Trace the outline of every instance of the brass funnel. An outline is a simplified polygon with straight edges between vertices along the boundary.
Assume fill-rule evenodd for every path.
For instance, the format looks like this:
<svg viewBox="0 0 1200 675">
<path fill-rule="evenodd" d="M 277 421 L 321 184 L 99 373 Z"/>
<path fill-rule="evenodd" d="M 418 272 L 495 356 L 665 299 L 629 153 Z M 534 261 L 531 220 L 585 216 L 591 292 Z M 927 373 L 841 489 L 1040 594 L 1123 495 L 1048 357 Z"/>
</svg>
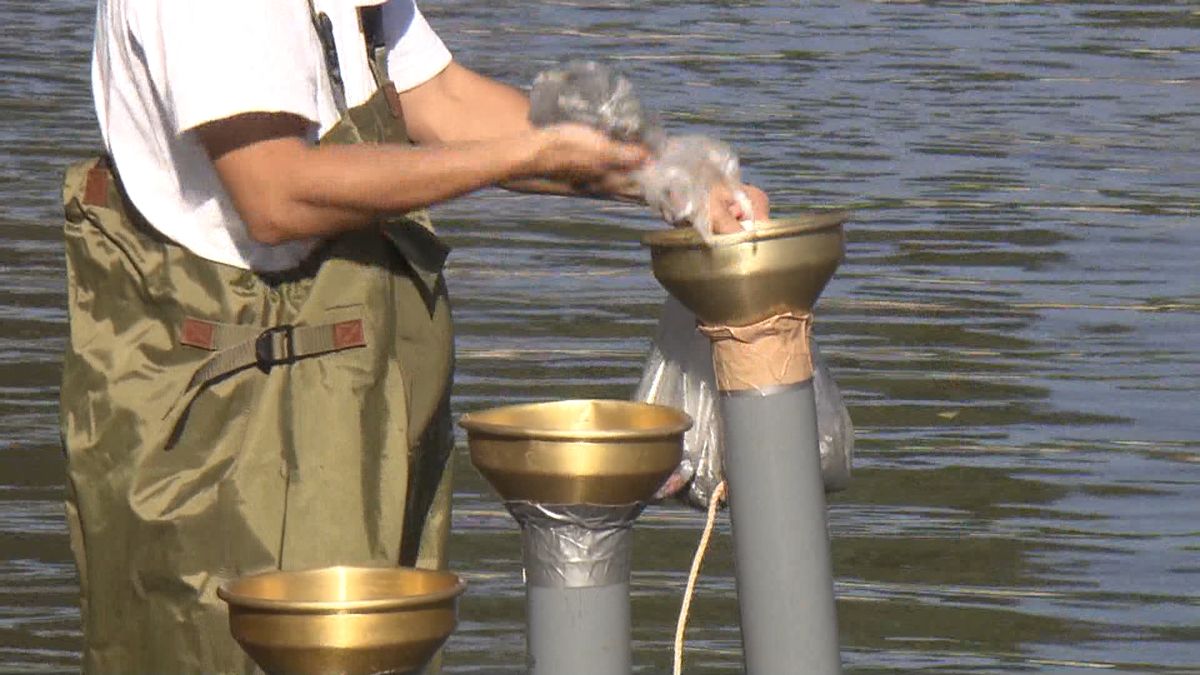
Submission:
<svg viewBox="0 0 1200 675">
<path fill-rule="evenodd" d="M 290 675 L 396 673 L 416 672 L 428 662 L 456 627 L 456 598 L 465 590 L 465 583 L 452 573 L 404 568 L 372 568 L 332 567 L 298 572 L 273 572 L 239 578 L 219 587 L 218 596 L 229 604 L 231 634 L 266 673 Z"/>
<path fill-rule="evenodd" d="M 504 499 L 549 504 L 582 504 L 611 505 L 628 504 L 648 500 L 679 463 L 682 452 L 682 435 L 693 423 L 685 413 L 670 407 L 615 400 L 570 400 L 496 408 L 464 415 L 459 424 L 467 430 L 472 462 Z"/>
<path fill-rule="evenodd" d="M 692 228 L 678 228 L 654 232 L 642 240 L 651 249 L 653 274 L 663 286 L 705 324 L 745 326 L 785 312 L 809 312 L 844 256 L 845 240 L 842 226 L 849 216 L 847 211 L 828 211 L 757 223 L 754 231 L 718 236 L 714 245 L 707 245 Z"/>
</svg>

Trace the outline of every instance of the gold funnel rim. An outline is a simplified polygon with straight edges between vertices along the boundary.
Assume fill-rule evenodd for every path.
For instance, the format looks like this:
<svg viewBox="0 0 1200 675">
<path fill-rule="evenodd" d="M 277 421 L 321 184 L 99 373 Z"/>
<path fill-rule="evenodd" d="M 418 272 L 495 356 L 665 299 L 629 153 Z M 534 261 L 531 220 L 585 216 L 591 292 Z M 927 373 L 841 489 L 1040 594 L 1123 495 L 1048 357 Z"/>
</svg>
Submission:
<svg viewBox="0 0 1200 675">
<path fill-rule="evenodd" d="M 799 234 L 839 227 L 850 219 L 850 211 L 843 209 L 824 211 L 816 211 L 794 216 L 756 221 L 754 229 L 735 233 L 714 235 L 712 244 L 707 243 L 693 227 L 678 227 L 655 231 L 646 235 L 642 239 L 643 245 L 655 248 L 707 248 L 711 246 L 726 246 L 755 241 L 762 241 L 793 236 Z"/>
<path fill-rule="evenodd" d="M 391 567 L 375 568 L 371 567 L 333 566 L 316 569 L 297 571 L 275 571 L 241 577 L 220 585 L 217 590 L 218 597 L 236 608 L 291 614 L 337 614 L 350 612 L 369 613 L 416 609 L 441 603 L 461 595 L 466 590 L 467 582 L 450 571 Z M 355 600 L 294 600 L 264 597 L 245 592 L 247 588 L 281 577 L 287 577 L 289 584 L 300 587 L 328 575 L 338 575 L 358 577 L 381 576 L 396 577 L 401 576 L 435 578 L 443 588 L 408 596 Z"/>
<path fill-rule="evenodd" d="M 693 424 L 691 417 L 677 409 L 667 406 L 614 399 L 571 399 L 565 400 L 508 405 L 464 414 L 459 421 L 459 425 L 470 433 L 492 435 L 512 439 L 577 442 L 639 441 L 675 436 L 689 430 Z M 628 407 L 631 412 L 639 409 L 643 411 L 652 409 L 662 412 L 671 422 L 650 427 L 621 429 L 539 428 L 502 421 L 508 419 L 529 419 L 525 412 L 542 412 L 554 409 L 566 410 L 584 408 L 596 405 L 611 407 Z"/>
</svg>

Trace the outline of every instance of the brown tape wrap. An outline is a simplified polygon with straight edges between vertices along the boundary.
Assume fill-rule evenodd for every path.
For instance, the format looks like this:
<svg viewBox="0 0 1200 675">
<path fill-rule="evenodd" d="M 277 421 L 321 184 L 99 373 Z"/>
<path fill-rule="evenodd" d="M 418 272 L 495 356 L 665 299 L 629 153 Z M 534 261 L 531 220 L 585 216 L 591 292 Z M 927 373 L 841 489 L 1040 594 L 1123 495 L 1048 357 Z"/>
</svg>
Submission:
<svg viewBox="0 0 1200 675">
<path fill-rule="evenodd" d="M 760 390 L 807 381 L 813 377 L 812 357 L 809 348 L 809 334 L 811 314 L 786 313 L 746 326 L 725 326 L 701 325 L 698 329 L 712 340 L 714 366 L 718 387 L 722 391 Z"/>
</svg>

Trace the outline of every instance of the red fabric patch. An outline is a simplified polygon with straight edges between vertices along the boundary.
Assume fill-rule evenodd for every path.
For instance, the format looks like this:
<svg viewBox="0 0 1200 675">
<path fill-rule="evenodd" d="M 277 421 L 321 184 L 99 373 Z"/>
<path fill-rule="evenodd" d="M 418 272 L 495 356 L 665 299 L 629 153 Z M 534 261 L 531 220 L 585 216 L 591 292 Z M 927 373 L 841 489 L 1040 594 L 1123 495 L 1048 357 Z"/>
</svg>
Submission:
<svg viewBox="0 0 1200 675">
<path fill-rule="evenodd" d="M 109 175 L 106 169 L 98 165 L 88 171 L 84 192 L 84 204 L 105 208 L 109 206 L 108 201 Z"/>
<path fill-rule="evenodd" d="M 182 344 L 212 351 L 214 347 L 214 341 L 215 327 L 213 323 L 192 318 L 186 318 L 183 323 L 180 340 Z"/>
<path fill-rule="evenodd" d="M 353 347 L 366 346 L 363 326 L 361 320 L 351 320 L 334 324 L 334 344 L 336 349 L 342 349 Z"/>
</svg>

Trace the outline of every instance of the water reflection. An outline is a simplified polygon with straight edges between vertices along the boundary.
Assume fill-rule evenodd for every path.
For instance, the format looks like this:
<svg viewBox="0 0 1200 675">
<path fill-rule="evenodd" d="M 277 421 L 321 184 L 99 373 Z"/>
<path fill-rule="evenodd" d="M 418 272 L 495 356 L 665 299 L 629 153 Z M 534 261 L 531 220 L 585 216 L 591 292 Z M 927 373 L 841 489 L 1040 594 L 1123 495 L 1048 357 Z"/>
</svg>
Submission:
<svg viewBox="0 0 1200 675">
<path fill-rule="evenodd" d="M 462 61 L 513 83 L 528 83 L 536 72 L 570 54 L 619 59 L 674 130 L 716 134 L 742 150 L 745 171 L 785 211 L 815 204 L 853 205 L 848 259 L 825 293 L 816 327 L 859 428 L 857 477 L 830 507 L 843 651 L 849 672 L 1200 672 L 1200 570 L 1194 505 L 1200 500 L 1200 425 L 1194 406 L 1200 386 L 1200 288 L 1193 258 L 1200 245 L 1200 53 L 1194 44 L 1200 17 L 1188 3 L 872 3 L 490 2 L 451 0 L 422 7 Z M 86 83 L 92 4 L 57 0 L 1 8 L 0 59 L 5 242 L 0 259 L 0 661 L 5 671 L 72 671 L 79 641 L 74 582 L 60 509 L 62 470 L 56 427 L 58 360 L 65 333 L 56 183 L 66 162 L 98 145 Z M 456 412 L 525 399 L 629 396 L 662 299 L 637 240 L 654 222 L 636 207 L 488 193 L 437 210 L 441 227 L 456 248 L 449 271 L 459 333 Z M 523 673 L 523 597 L 515 526 L 460 455 L 453 557 L 473 583 L 447 660 L 452 672 Z M 673 622 L 702 518 L 678 506 L 655 507 L 639 523 L 635 554 L 634 640 L 639 672 L 666 673 Z M 721 525 L 701 579 L 688 635 L 689 673 L 739 673 L 739 643 L 728 534 Z"/>
</svg>

